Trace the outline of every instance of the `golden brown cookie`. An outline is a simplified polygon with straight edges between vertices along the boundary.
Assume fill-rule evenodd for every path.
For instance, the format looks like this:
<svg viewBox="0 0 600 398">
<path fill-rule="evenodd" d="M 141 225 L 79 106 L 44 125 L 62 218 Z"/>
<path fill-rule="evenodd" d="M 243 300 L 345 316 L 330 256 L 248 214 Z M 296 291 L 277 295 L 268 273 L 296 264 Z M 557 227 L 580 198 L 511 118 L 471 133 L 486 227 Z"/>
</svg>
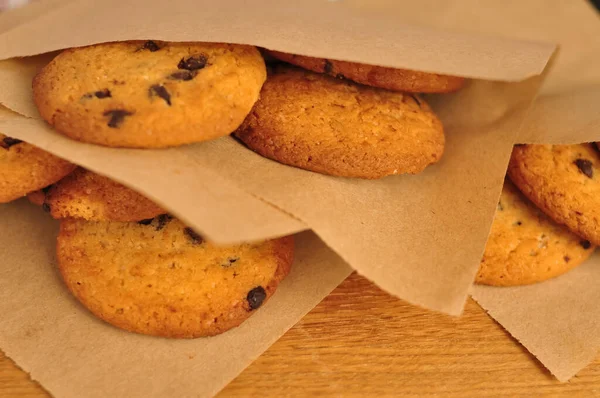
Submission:
<svg viewBox="0 0 600 398">
<path fill-rule="evenodd" d="M 0 203 L 6 203 L 24 196 L 31 192 L 38 190 L 57 181 L 74 170 L 76 166 L 67 161 L 57 157 L 25 142 L 0 134 Z"/>
<path fill-rule="evenodd" d="M 512 286 L 530 284 L 546 280 L 561 275 L 585 261 L 593 252 L 595 248 L 591 244 L 552 220 L 525 198 L 510 181 L 506 179 L 476 279 L 476 283 L 498 286 Z"/>
<path fill-rule="evenodd" d="M 261 87 L 266 77 L 264 61 L 256 48 L 251 46 L 213 43 L 177 43 L 146 41 L 132 41 L 101 44 L 66 50 L 53 59 L 33 80 L 34 100 L 42 117 L 60 132 L 76 140 L 113 147 L 155 148 L 175 146 L 208 140 L 229 134 L 239 126 L 258 98 Z"/>
<path fill-rule="evenodd" d="M 42 202 L 45 209 L 55 218 L 78 218 L 96 221 L 119 221 L 123 222 L 150 219 L 167 212 L 164 209 L 142 195 L 108 178 L 84 169 L 79 168 L 71 174 L 45 190 L 45 196 Z M 39 200 L 37 193 L 35 198 L 30 198 L 31 202 Z"/>
<path fill-rule="evenodd" d="M 579 144 L 575 145 L 520 145 L 515 147 L 509 164 L 508 173 L 511 179 L 523 193 L 527 197 L 555 221 L 566 226 L 575 233 L 596 245 L 600 244 L 600 158 L 597 148 L 592 144 Z"/>
<path fill-rule="evenodd" d="M 176 338 L 192 338 L 218 334 L 239 325 L 272 296 L 281 280 L 288 274 L 293 260 L 293 237 L 287 237 L 258 243 L 221 247 L 206 242 L 200 236 L 177 220 L 161 216 L 149 224 L 109 222 L 94 222 L 72 219 L 62 219 L 57 247 L 57 255 L 60 271 L 67 287 L 81 303 L 99 318 L 117 327 L 137 333 Z"/>
<path fill-rule="evenodd" d="M 444 136 L 442 124 L 424 101 L 417 96 L 368 87 L 295 68 L 279 68 L 270 75 L 261 92 L 261 97 L 248 117 L 235 134 L 251 149 L 268 158 L 293 166 L 329 175 L 373 179 L 395 174 L 419 173 L 427 166 L 438 161 L 444 151 Z"/>
<path fill-rule="evenodd" d="M 315 72 L 324 73 L 339 78 L 346 78 L 362 84 L 396 91 L 428 93 L 446 93 L 455 91 L 464 86 L 465 79 L 461 77 L 385 67 L 344 61 L 331 60 L 291 54 L 274 51 L 267 51 L 271 55 L 280 60 Z"/>
</svg>

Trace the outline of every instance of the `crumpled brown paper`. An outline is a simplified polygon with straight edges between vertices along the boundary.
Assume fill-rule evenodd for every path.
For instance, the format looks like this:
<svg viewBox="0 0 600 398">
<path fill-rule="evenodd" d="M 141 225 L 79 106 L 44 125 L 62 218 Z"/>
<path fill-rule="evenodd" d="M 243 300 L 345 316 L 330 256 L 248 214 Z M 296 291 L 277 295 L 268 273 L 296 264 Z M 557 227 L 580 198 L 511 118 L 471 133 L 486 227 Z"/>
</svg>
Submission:
<svg viewBox="0 0 600 398">
<path fill-rule="evenodd" d="M 251 43 L 290 52 L 496 80 L 474 80 L 459 94 L 427 97 L 445 124 L 448 145 L 443 161 L 419 176 L 399 176 L 371 182 L 327 177 L 280 165 L 255 155 L 229 138 L 165 151 L 161 154 L 100 148 L 65 140 L 36 119 L 27 83 L 42 59 L 9 60 L 0 64 L 0 103 L 34 120 L 6 111 L 0 118 L 0 131 L 29 141 L 133 187 L 161 203 L 209 237 L 220 242 L 274 236 L 310 227 L 352 266 L 388 290 L 412 302 L 456 314 L 460 312 L 480 258 L 503 179 L 512 143 L 527 135 L 520 127 L 541 80 L 538 76 L 554 48 L 545 44 L 485 36 L 481 33 L 543 40 L 548 30 L 563 31 L 572 10 L 565 2 L 553 5 L 557 14 L 538 13 L 544 2 L 506 2 L 484 9 L 478 1 L 421 2 L 361 1 L 330 2 L 313 0 L 300 5 L 272 0 L 244 7 L 234 0 L 190 3 L 153 1 L 105 2 L 53 0 L 54 7 L 35 5 L 32 18 L 22 10 L 17 24 L 0 16 L 0 58 L 51 51 L 64 47 L 118 39 L 218 40 Z M 54 393 L 65 394 L 64 386 L 21 343 L 0 344 L 23 367 L 37 370 L 32 374 Z M 78 384 L 99 388 L 115 374 L 107 370 L 114 361 L 105 359 L 100 366 L 106 370 L 93 377 L 88 366 Z M 302 288 L 322 296 L 347 271 L 346 267 L 328 281 L 305 280 Z M 261 350 L 228 352 L 229 365 L 239 369 Z M 276 337 L 263 331 L 252 337 L 264 347 Z M 158 155 L 171 169 L 162 175 L 152 160 Z M 290 323 L 299 316 L 281 311 L 277 316 Z M 170 392 L 187 395 L 192 382 Z M 222 367 L 205 369 L 209 375 L 222 375 Z M 294 303 L 305 312 L 313 302 Z M 543 25 L 556 21 L 558 14 L 563 23 L 559 26 Z M 213 392 L 219 382 L 202 385 Z M 220 381 L 232 377 L 236 371 L 226 372 Z M 144 337 L 133 348 L 144 347 Z M 579 72 L 594 74 L 590 67 Z M 121 393 L 130 387 L 120 383 Z M 206 190 L 197 201 L 199 188 Z M 236 202 L 245 204 L 243 209 L 236 208 Z M 137 363 L 136 369 L 151 370 Z M 177 175 L 177 185 L 168 177 Z"/>
</svg>

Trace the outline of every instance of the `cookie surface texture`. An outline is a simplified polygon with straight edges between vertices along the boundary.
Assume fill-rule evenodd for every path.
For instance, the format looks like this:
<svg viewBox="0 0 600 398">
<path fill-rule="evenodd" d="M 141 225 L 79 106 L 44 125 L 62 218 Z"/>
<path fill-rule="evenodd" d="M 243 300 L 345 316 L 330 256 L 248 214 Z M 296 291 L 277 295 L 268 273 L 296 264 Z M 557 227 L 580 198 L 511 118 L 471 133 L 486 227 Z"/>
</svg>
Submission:
<svg viewBox="0 0 600 398">
<path fill-rule="evenodd" d="M 578 144 L 576 145 L 519 145 L 514 148 L 509 165 L 508 174 L 517 187 L 536 205 L 557 222 L 566 226 L 575 233 L 596 245 L 600 244 L 600 158 L 597 148 L 592 144 Z"/>
<path fill-rule="evenodd" d="M 331 60 L 291 54 L 273 51 L 267 53 L 280 60 L 319 73 L 325 73 L 333 77 L 349 79 L 358 83 L 390 90 L 418 93 L 444 93 L 456 91 L 464 86 L 465 79 L 461 77 L 385 67 L 344 61 Z"/>
<path fill-rule="evenodd" d="M 248 147 L 263 156 L 285 164 L 329 175 L 373 179 L 395 174 L 418 173 L 441 158 L 444 148 L 444 136 L 442 124 L 424 101 L 416 96 L 368 87 L 295 68 L 277 68 L 268 78 L 261 93 L 261 97 L 236 134 Z"/>
<path fill-rule="evenodd" d="M 250 316 L 271 297 L 279 283 L 289 273 L 293 256 L 293 237 L 287 237 L 259 243 L 220 247 L 207 242 L 176 219 L 161 216 L 147 224 L 110 222 L 95 222 L 73 219 L 62 219 L 57 246 L 57 256 L 60 272 L 67 287 L 81 303 L 100 319 L 125 330 L 144 334 L 174 338 L 192 338 L 218 334 L 237 326 Z"/>
<path fill-rule="evenodd" d="M 208 140 L 230 134 L 239 126 L 258 98 L 261 87 L 266 77 L 264 61 L 256 48 L 251 46 L 210 43 L 178 43 L 133 41 L 101 44 L 67 50 L 55 57 L 33 80 L 34 101 L 42 117 L 58 131 L 76 140 L 113 147 L 154 148 L 175 146 Z"/>
<path fill-rule="evenodd" d="M 139 193 L 105 177 L 79 167 L 68 176 L 47 189 L 43 203 L 44 207 L 55 218 L 78 218 L 96 221 L 138 221 L 155 217 L 167 212 L 159 206 Z"/>
<path fill-rule="evenodd" d="M 477 283 L 498 286 L 511 286 L 524 285 L 543 281 L 565 273 L 585 261 L 594 252 L 594 247 L 569 230 L 553 221 L 521 194 L 511 182 L 506 180 L 503 188 L 480 267 L 476 279 Z"/>
<path fill-rule="evenodd" d="M 0 134 L 0 203 L 6 203 L 43 188 L 59 180 L 74 170 L 76 166 L 67 161 L 57 157 L 34 146 L 16 139 Z"/>
</svg>

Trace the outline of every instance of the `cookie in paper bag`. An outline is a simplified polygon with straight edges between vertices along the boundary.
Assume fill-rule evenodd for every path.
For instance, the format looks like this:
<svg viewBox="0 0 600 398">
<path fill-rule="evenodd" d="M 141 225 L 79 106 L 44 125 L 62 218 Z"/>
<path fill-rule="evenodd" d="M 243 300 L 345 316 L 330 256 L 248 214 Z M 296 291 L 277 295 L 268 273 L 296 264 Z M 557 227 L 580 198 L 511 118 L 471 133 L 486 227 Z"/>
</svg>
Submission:
<svg viewBox="0 0 600 398">
<path fill-rule="evenodd" d="M 266 77 L 265 63 L 255 46 L 193 42 L 181 43 L 150 41 L 131 41 L 100 44 L 63 51 L 38 73 L 33 82 L 34 101 L 42 117 L 60 132 L 76 140 L 113 147 L 155 148 L 175 146 L 208 140 L 230 134 L 240 125 L 258 98 L 261 87 Z"/>
<path fill-rule="evenodd" d="M 506 179 L 501 195 L 486 247 L 476 279 L 476 283 L 498 286 L 512 286 L 530 284 L 546 280 L 565 273 L 583 262 L 593 253 L 594 249 L 589 242 L 584 240 L 564 227 L 554 222 L 519 192 L 517 188 Z"/>
<path fill-rule="evenodd" d="M 74 219 L 62 219 L 57 246 L 57 255 L 60 272 L 67 287 L 80 302 L 99 318 L 122 329 L 143 334 L 175 338 L 192 338 L 219 334 L 241 324 L 272 296 L 281 280 L 289 273 L 293 257 L 293 237 L 288 237 L 256 243 L 220 247 L 204 241 L 199 235 L 176 219 L 162 216 L 148 223 L 93 222 Z"/>
<path fill-rule="evenodd" d="M 59 180 L 74 170 L 76 166 L 67 161 L 53 155 L 25 142 L 0 134 L 0 203 L 6 203 L 24 196 L 31 192 L 36 191 Z"/>
<path fill-rule="evenodd" d="M 319 73 L 324 73 L 337 78 L 346 78 L 361 84 L 397 91 L 419 93 L 446 93 L 456 91 L 463 87 L 465 79 L 461 77 L 386 67 L 358 63 L 317 58 L 274 51 L 267 51 L 268 54 L 279 60 Z"/>
<path fill-rule="evenodd" d="M 519 145 L 514 148 L 509 165 L 508 172 L 511 179 L 523 193 L 527 197 L 555 221 L 566 226 L 575 233 L 596 245 L 600 244 L 600 155 L 594 144 L 577 144 L 575 145 Z"/>
<path fill-rule="evenodd" d="M 40 203 L 55 218 L 78 218 L 96 221 L 119 221 L 123 222 L 150 219 L 167 212 L 165 210 L 141 194 L 110 179 L 79 167 L 68 176 L 41 192 L 30 196 L 30 201 Z"/>
<path fill-rule="evenodd" d="M 395 174 L 418 173 L 441 158 L 444 148 L 444 134 L 442 124 L 425 102 L 417 96 L 364 86 L 296 68 L 279 67 L 270 74 L 261 92 L 262 96 L 235 135 L 250 148 L 261 155 L 285 164 L 329 175 L 373 179 Z"/>
</svg>

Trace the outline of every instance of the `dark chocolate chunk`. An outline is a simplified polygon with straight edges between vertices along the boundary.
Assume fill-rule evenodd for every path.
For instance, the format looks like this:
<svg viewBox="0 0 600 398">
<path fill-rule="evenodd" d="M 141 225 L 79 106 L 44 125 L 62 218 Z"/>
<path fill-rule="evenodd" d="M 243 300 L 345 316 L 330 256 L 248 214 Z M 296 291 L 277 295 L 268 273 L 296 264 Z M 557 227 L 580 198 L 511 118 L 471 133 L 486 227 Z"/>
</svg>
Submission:
<svg viewBox="0 0 600 398">
<path fill-rule="evenodd" d="M 22 141 L 18 139 L 10 137 L 4 137 L 2 141 L 2 146 L 7 149 L 14 145 L 16 145 L 20 143 L 22 143 Z"/>
<path fill-rule="evenodd" d="M 333 67 L 332 63 L 328 60 L 325 60 L 323 69 L 324 73 L 329 74 L 331 74 L 333 71 Z"/>
<path fill-rule="evenodd" d="M 149 93 L 150 97 L 156 95 L 161 98 L 170 106 L 171 106 L 171 97 L 169 93 L 165 87 L 160 85 L 152 85 L 149 90 Z"/>
<path fill-rule="evenodd" d="M 50 213 L 51 209 L 50 205 L 48 203 L 45 202 L 42 204 L 42 208 L 44 212 L 49 213 Z"/>
<path fill-rule="evenodd" d="M 122 123 L 124 121 L 125 117 L 133 115 L 133 113 L 125 110 L 119 109 L 115 109 L 113 110 L 109 110 L 104 112 L 103 116 L 109 116 L 110 118 L 108 122 L 108 127 L 114 128 L 118 128 Z"/>
<path fill-rule="evenodd" d="M 593 178 L 593 165 L 591 161 L 586 159 L 575 159 L 574 164 L 579 168 L 580 172 L 581 172 L 589 178 Z"/>
<path fill-rule="evenodd" d="M 196 75 L 196 72 L 192 71 L 191 71 L 184 70 L 172 73 L 169 77 L 169 79 L 174 80 L 188 81 L 193 79 Z"/>
<path fill-rule="evenodd" d="M 150 40 L 144 43 L 141 49 L 148 50 L 151 52 L 154 52 L 159 50 L 160 48 L 154 41 Z"/>
<path fill-rule="evenodd" d="M 152 223 L 153 219 L 151 218 L 149 219 L 145 219 L 138 221 L 138 224 L 143 225 L 150 225 Z"/>
<path fill-rule="evenodd" d="M 186 59 L 183 57 L 177 65 L 178 69 L 182 69 L 186 70 L 193 71 L 199 70 L 203 68 L 207 65 L 207 56 L 203 54 L 192 56 Z"/>
<path fill-rule="evenodd" d="M 157 217 L 157 222 L 156 231 L 159 231 L 165 227 L 166 225 L 172 218 L 169 214 L 163 214 Z"/>
<path fill-rule="evenodd" d="M 262 286 L 257 286 L 259 287 L 254 288 L 248 292 L 247 296 L 247 300 L 249 304 L 251 310 L 253 310 L 259 308 L 262 304 L 266 297 L 266 292 Z"/>
<path fill-rule="evenodd" d="M 204 242 L 204 240 L 199 234 L 195 232 L 192 228 L 187 227 L 184 229 L 184 233 L 191 239 L 194 244 L 200 244 Z"/>
<path fill-rule="evenodd" d="M 97 91 L 93 94 L 98 98 L 101 99 L 105 98 L 109 98 L 111 97 L 111 93 L 109 89 L 105 89 L 103 90 Z"/>
<path fill-rule="evenodd" d="M 105 98 L 109 98 L 111 97 L 111 93 L 109 89 L 104 89 L 91 93 L 87 93 L 82 96 L 83 99 L 91 99 L 95 96 L 97 98 L 101 99 Z"/>
<path fill-rule="evenodd" d="M 580 240 L 580 245 L 585 249 L 587 250 L 588 249 L 591 247 L 591 242 L 587 240 L 582 240 L 581 242 Z"/>
<path fill-rule="evenodd" d="M 565 256 L 563 257 L 565 262 L 568 263 L 570 261 L 570 257 L 569 256 Z"/>
</svg>

